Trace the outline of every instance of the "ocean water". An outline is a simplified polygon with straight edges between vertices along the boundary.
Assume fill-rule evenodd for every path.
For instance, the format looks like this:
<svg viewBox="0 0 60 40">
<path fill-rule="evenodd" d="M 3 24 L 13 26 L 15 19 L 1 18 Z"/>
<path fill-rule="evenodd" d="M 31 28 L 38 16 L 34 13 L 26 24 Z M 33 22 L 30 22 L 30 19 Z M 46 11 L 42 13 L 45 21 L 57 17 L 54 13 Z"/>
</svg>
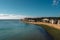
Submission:
<svg viewBox="0 0 60 40">
<path fill-rule="evenodd" d="M 27 24 L 18 20 L 0 20 L 0 40 L 53 40 L 51 38 L 45 30 L 39 26 L 30 24 Z"/>
</svg>

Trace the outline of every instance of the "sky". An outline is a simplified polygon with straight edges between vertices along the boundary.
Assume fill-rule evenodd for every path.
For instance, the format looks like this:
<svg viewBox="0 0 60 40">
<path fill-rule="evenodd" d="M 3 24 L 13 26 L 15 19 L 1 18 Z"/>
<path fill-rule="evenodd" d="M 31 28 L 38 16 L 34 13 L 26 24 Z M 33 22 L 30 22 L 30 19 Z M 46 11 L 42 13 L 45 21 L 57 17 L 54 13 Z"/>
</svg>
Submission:
<svg viewBox="0 0 60 40">
<path fill-rule="evenodd" d="M 56 16 L 60 16 L 60 0 L 0 0 L 0 14 L 11 14 L 22 15 L 27 16 L 40 17 L 48 17 L 46 16 L 50 17 L 51 15 L 51 17 L 54 16 L 55 17 Z"/>
<path fill-rule="evenodd" d="M 0 19 L 23 19 L 27 17 L 23 15 L 22 15 L 10 14 L 0 14 Z"/>
</svg>

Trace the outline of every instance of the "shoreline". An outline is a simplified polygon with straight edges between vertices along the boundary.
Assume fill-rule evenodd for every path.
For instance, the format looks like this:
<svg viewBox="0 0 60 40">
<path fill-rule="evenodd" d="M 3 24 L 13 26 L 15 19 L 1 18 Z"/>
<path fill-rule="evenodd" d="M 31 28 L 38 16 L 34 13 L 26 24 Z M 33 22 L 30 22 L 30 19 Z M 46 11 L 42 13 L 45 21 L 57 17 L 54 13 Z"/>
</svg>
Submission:
<svg viewBox="0 0 60 40">
<path fill-rule="evenodd" d="M 46 23 L 42 22 L 29 22 L 25 21 L 25 23 L 27 23 L 39 25 L 46 25 L 52 28 L 54 28 L 60 30 L 60 23 L 59 25 L 57 24 Z"/>
<path fill-rule="evenodd" d="M 50 34 L 52 36 L 53 40 L 60 40 L 60 25 L 58 27 L 57 24 L 54 24 L 54 25 L 49 23 L 42 23 L 42 22 L 27 22 L 27 21 L 22 21 L 29 24 L 34 24 L 35 25 L 41 26 L 43 28 L 48 32 L 48 34 Z M 52 25 L 53 25 L 53 26 Z M 55 26 L 56 25 L 56 26 Z M 54 27 L 53 27 L 54 26 Z M 56 26 L 57 26 L 57 27 Z"/>
</svg>

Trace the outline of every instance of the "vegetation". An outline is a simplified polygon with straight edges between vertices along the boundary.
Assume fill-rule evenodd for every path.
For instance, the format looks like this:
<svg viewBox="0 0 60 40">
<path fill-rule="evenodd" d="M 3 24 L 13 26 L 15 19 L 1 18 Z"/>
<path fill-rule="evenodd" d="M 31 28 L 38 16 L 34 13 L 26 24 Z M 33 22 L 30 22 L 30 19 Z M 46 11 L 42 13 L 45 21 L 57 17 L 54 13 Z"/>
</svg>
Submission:
<svg viewBox="0 0 60 40">
<path fill-rule="evenodd" d="M 32 20 L 34 20 L 36 22 L 42 22 L 44 20 L 42 19 L 47 19 L 52 20 L 50 19 L 56 20 L 54 21 L 60 20 L 60 17 L 38 17 L 34 18 L 25 18 L 25 21 Z"/>
<path fill-rule="evenodd" d="M 46 25 L 40 24 L 39 26 L 43 27 L 53 38 L 55 40 L 60 40 L 60 30 L 50 27 Z M 37 21 L 40 22 L 38 21 L 42 22 L 42 19 L 46 18 L 50 20 L 50 19 L 59 20 L 60 20 L 60 17 L 42 17 L 38 18 L 24 18 L 27 20 L 35 20 L 36 23 Z"/>
<path fill-rule="evenodd" d="M 40 26 L 41 26 L 52 36 L 54 40 L 60 40 L 60 30 L 49 27 L 46 25 L 41 25 L 43 24 L 39 25 Z"/>
</svg>

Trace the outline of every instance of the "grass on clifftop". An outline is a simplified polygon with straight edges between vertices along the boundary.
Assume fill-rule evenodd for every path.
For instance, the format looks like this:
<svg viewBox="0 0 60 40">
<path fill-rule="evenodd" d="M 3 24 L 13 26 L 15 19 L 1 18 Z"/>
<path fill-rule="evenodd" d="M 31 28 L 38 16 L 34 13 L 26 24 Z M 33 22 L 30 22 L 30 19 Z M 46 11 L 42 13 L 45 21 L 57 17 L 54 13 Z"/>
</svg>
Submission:
<svg viewBox="0 0 60 40">
<path fill-rule="evenodd" d="M 40 24 L 42 25 L 38 25 L 41 26 L 51 35 L 54 39 L 55 40 L 60 40 L 60 30 L 53 28 L 50 27 L 46 25 Z"/>
</svg>

